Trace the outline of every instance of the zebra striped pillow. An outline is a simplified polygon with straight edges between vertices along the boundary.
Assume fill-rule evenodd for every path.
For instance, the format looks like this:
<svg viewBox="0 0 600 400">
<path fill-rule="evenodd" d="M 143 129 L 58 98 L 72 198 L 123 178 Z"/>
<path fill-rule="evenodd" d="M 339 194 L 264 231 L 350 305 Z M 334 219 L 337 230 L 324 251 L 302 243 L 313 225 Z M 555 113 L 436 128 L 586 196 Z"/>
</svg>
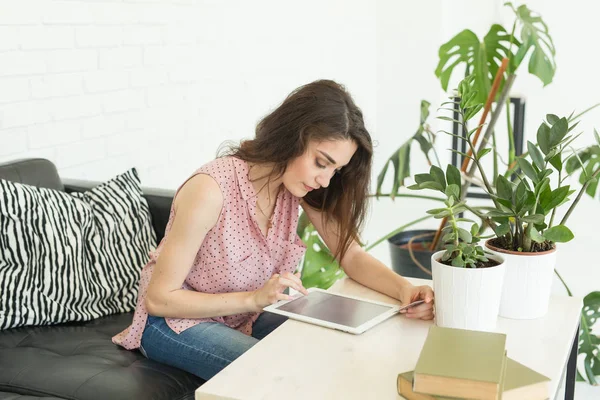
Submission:
<svg viewBox="0 0 600 400">
<path fill-rule="evenodd" d="M 142 195 L 141 186 L 136 170 L 132 169 L 84 193 L 68 193 L 0 180 L 0 330 L 27 325 L 44 325 L 72 321 L 85 321 L 111 314 L 130 311 L 135 307 L 140 271 L 147 261 L 148 254 L 156 245 L 156 237 L 151 225 L 149 207 Z"/>
</svg>

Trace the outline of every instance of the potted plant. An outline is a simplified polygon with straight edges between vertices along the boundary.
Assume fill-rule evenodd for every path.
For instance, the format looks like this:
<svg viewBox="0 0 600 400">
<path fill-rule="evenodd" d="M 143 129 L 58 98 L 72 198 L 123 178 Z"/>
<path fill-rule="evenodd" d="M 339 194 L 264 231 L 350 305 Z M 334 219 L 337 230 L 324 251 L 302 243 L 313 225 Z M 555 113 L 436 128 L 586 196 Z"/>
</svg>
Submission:
<svg viewBox="0 0 600 400">
<path fill-rule="evenodd" d="M 457 67 L 467 71 L 473 78 L 475 100 L 486 104 L 478 126 L 482 127 L 494 101 L 500 103 L 496 113 L 498 116 L 505 102 L 510 102 L 509 95 L 501 99 L 499 95 L 505 91 L 509 79 L 503 79 L 505 75 L 514 79 L 516 71 L 528 59 L 528 71 L 542 81 L 545 86 L 552 82 L 556 66 L 554 59 L 555 49 L 546 25 L 540 16 L 534 14 L 525 4 L 515 8 L 510 2 L 505 4 L 513 10 L 515 19 L 510 31 L 498 24 L 493 24 L 484 38 L 480 39 L 473 31 L 466 29 L 460 32 L 439 48 L 439 60 L 435 73 L 443 90 L 447 91 L 451 76 Z M 416 134 L 394 151 L 378 176 L 375 197 L 389 197 L 393 200 L 397 197 L 413 197 L 409 194 L 399 192 L 410 175 L 410 146 L 417 141 L 429 164 L 441 166 L 435 150 L 435 135 L 426 124 L 429 102 L 421 101 L 421 124 Z M 431 268 L 429 263 L 423 264 L 440 245 L 434 234 L 434 230 L 406 231 L 406 227 L 400 227 L 374 243 L 378 244 L 385 240 L 389 241 L 393 269 L 405 276 L 427 277 L 425 271 Z M 509 146 L 506 157 L 509 169 L 514 165 L 516 157 L 516 147 L 512 127 L 510 108 L 507 107 L 507 129 Z M 381 189 L 390 164 L 394 168 L 394 176 L 391 190 L 385 195 Z M 498 150 L 494 147 L 492 151 L 494 175 L 498 175 L 498 169 L 500 164 Z M 491 134 L 490 141 L 496 142 L 494 126 L 497 120 L 493 118 L 488 125 Z M 468 170 L 463 163 L 463 175 L 468 179 L 473 178 L 474 169 Z M 435 155 L 436 165 L 429 155 L 430 150 Z M 443 199 L 428 197 L 432 200 L 443 201 Z M 428 107 L 424 115 L 425 103 Z M 416 246 L 409 246 L 410 241 Z"/>
<path fill-rule="evenodd" d="M 445 207 L 426 211 L 437 219 L 447 218 L 449 222 L 444 228 L 444 249 L 435 253 L 431 256 L 433 287 L 436 297 L 436 325 L 446 327 L 486 331 L 495 331 L 505 269 L 505 264 L 502 256 L 488 253 L 479 244 L 479 226 L 472 221 L 459 216 L 467 209 L 466 203 L 461 200 L 461 175 L 459 169 L 449 164 L 445 173 L 438 167 L 432 166 L 429 174 L 421 174 L 420 183 L 412 187 L 416 189 L 425 188 L 435 188 L 446 195 Z M 458 225 L 465 222 L 473 223 L 468 231 Z"/>
</svg>

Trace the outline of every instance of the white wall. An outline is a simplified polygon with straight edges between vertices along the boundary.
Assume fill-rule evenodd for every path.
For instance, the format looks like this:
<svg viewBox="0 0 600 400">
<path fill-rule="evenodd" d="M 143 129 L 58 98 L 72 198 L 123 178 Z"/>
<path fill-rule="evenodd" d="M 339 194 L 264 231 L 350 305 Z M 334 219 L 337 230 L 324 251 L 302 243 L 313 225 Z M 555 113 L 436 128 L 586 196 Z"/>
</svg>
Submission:
<svg viewBox="0 0 600 400">
<path fill-rule="evenodd" d="M 290 2 L 275 1 L 125 0 L 0 0 L 0 161 L 39 156 L 55 161 L 63 177 L 105 180 L 133 165 L 139 169 L 144 185 L 174 188 L 193 170 L 213 158 L 221 141 L 252 137 L 256 122 L 273 108 L 295 87 L 319 78 L 330 78 L 346 84 L 363 110 L 375 143 L 374 180 L 388 157 L 417 128 L 420 99 L 432 101 L 432 115 L 445 96 L 434 74 L 439 46 L 461 30 L 469 27 L 481 38 L 493 22 L 501 23 L 508 29 L 514 18 L 500 0 L 479 0 L 404 2 L 393 0 L 318 1 Z M 567 114 L 600 102 L 597 68 L 600 56 L 596 49 L 600 36 L 595 28 L 600 6 L 590 0 L 556 1 L 529 0 L 526 4 L 543 15 L 556 45 L 558 69 L 553 83 L 545 88 L 522 68 L 512 92 L 526 97 L 526 136 L 531 139 L 545 113 Z M 577 239 L 560 247 L 558 267 L 576 296 L 600 289 L 600 274 L 593 250 L 600 242 L 595 228 L 600 221 L 598 200 L 584 197 L 569 223 Z M 373 203 L 371 218 L 363 236 L 369 243 L 434 205 L 425 201 L 383 199 Z M 591 144 L 591 127 L 600 127 L 600 108 L 588 115 L 580 125 L 587 136 L 581 144 Z M 450 161 L 449 139 L 442 134 L 437 145 L 443 163 Z M 412 173 L 428 168 L 415 147 Z M 388 248 L 384 243 L 372 253 L 389 264 Z M 436 227 L 434 220 L 418 227 Z M 439 129 L 439 123 L 431 117 L 432 128 Z M 554 291 L 563 292 L 557 281 Z"/>
<path fill-rule="evenodd" d="M 148 0 L 114 1 L 0 0 L 0 160 L 39 156 L 56 162 L 61 176 L 92 179 L 106 179 L 135 164 L 145 185 L 174 188 L 196 168 L 213 158 L 220 143 L 228 139 L 236 140 L 253 135 L 256 122 L 279 104 L 290 91 L 302 84 L 321 78 L 331 78 L 346 84 L 365 113 L 370 127 L 375 127 L 375 6 L 365 1 L 307 1 L 295 4 L 272 1 L 251 2 L 241 1 Z"/>
<path fill-rule="evenodd" d="M 411 4 L 390 0 L 371 1 L 309 1 L 305 3 L 172 0 L 91 1 L 73 0 L 1 0 L 0 11 L 0 161 L 33 156 L 45 157 L 57 163 L 61 176 L 102 180 L 136 165 L 146 186 L 174 188 L 195 168 L 214 157 L 218 145 L 224 140 L 251 137 L 257 120 L 279 104 L 291 89 L 318 78 L 333 78 L 347 85 L 365 114 L 375 142 L 374 179 L 393 150 L 417 128 L 420 99 L 432 101 L 432 128 L 440 128 L 434 117 L 438 104 L 446 98 L 434 74 L 438 47 L 461 29 L 469 28 L 482 38 L 493 21 L 509 27 L 513 19 L 511 12 L 498 1 L 430 1 Z M 512 93 L 526 96 L 526 134 L 529 139 L 546 112 L 566 114 L 599 102 L 596 70 L 600 57 L 593 49 L 599 35 L 593 28 L 600 6 L 591 1 L 575 0 L 569 7 L 539 0 L 527 3 L 542 14 L 556 43 L 558 68 L 554 82 L 546 88 L 522 67 Z M 599 221 L 598 202 L 585 197 L 570 221 L 577 240 L 560 247 L 559 268 L 575 293 L 581 295 L 598 288 L 600 270 L 587 267 L 587 261 L 600 241 L 589 220 Z M 365 231 L 365 239 L 370 242 L 433 206 L 424 201 L 382 199 L 373 203 L 371 220 Z M 591 127 L 598 126 L 599 108 L 585 118 L 581 126 L 591 144 Z M 449 161 L 450 140 L 440 133 L 438 147 L 443 164 Z M 428 168 L 415 147 L 412 165 L 413 174 Z M 376 256 L 390 263 L 386 243 L 372 250 Z M 435 220 L 418 227 L 436 227 Z"/>
</svg>

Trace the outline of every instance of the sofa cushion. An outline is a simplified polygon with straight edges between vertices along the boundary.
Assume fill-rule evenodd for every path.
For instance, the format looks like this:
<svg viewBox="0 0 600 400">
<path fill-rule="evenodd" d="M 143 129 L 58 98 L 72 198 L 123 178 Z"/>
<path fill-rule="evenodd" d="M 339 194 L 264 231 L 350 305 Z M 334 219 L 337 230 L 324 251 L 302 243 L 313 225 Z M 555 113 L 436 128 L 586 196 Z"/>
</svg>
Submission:
<svg viewBox="0 0 600 400">
<path fill-rule="evenodd" d="M 151 225 L 148 204 L 142 195 L 139 178 L 134 168 L 86 192 L 68 194 L 64 192 L 0 180 L 0 284 L 0 329 L 29 325 L 40 325 L 72 321 L 85 321 L 111 314 L 134 310 L 140 270 L 147 261 L 149 251 L 156 247 L 156 237 Z"/>
<path fill-rule="evenodd" d="M 8 162 L 10 163 L 0 163 L 0 179 L 5 179 L 11 181 L 39 187 L 60 190 L 64 190 L 63 184 L 53 163 L 45 159 L 24 159 Z"/>
<path fill-rule="evenodd" d="M 127 351 L 113 344 L 110 338 L 130 324 L 132 319 L 132 313 L 123 313 L 85 322 L 79 322 L 50 326 L 22 327 L 0 332 L 0 392 L 11 392 L 25 395 L 87 400 L 106 399 L 116 400 L 125 399 L 193 399 L 194 392 L 204 381 L 200 378 L 181 370 L 146 359 L 139 351 Z"/>
</svg>

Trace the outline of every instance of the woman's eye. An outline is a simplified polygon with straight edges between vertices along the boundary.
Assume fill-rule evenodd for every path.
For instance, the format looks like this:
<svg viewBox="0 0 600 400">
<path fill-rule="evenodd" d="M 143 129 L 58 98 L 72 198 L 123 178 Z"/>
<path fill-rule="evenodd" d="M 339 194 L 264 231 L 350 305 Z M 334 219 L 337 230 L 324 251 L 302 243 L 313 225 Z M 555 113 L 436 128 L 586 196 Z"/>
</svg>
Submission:
<svg viewBox="0 0 600 400">
<path fill-rule="evenodd" d="M 315 162 L 318 167 L 322 169 L 326 168 L 326 166 L 321 164 L 317 159 Z"/>
</svg>

